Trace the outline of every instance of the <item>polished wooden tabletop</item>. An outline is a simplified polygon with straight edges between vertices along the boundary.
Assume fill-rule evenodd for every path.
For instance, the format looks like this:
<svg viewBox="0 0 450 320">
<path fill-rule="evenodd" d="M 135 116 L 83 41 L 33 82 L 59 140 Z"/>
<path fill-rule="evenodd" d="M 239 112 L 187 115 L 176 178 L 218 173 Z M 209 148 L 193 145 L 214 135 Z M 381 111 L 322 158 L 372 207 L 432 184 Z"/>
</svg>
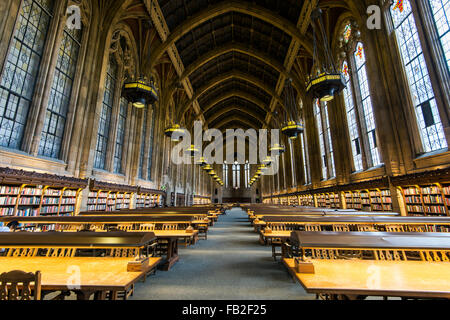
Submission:
<svg viewBox="0 0 450 320">
<path fill-rule="evenodd" d="M 450 263 L 444 262 L 400 261 L 349 260 L 312 260 L 315 270 L 315 274 L 300 274 L 295 272 L 294 259 L 283 259 L 284 263 L 308 293 L 381 296 L 402 297 L 411 297 L 450 298 Z"/>
<path fill-rule="evenodd" d="M 290 238 L 292 231 L 272 231 L 271 233 L 267 233 L 263 231 L 261 231 L 262 235 L 266 238 Z"/>
<path fill-rule="evenodd" d="M 42 286 L 43 290 L 67 290 L 69 285 L 74 285 L 79 274 L 79 283 L 81 290 L 116 290 L 124 289 L 135 283 L 143 276 L 143 272 L 127 272 L 127 264 L 134 260 L 131 258 L 110 258 L 106 257 L 96 258 L 44 258 L 39 257 L 27 258 L 16 258 L 0 257 L 0 274 L 14 270 L 21 270 L 27 272 L 34 272 L 41 271 L 42 275 Z M 150 258 L 149 268 L 157 265 L 161 260 L 161 258 Z"/>
<path fill-rule="evenodd" d="M 157 238 L 179 238 L 192 237 L 198 234 L 199 232 L 198 230 L 194 230 L 194 231 L 189 233 L 185 230 L 157 230 L 153 231 Z"/>
</svg>

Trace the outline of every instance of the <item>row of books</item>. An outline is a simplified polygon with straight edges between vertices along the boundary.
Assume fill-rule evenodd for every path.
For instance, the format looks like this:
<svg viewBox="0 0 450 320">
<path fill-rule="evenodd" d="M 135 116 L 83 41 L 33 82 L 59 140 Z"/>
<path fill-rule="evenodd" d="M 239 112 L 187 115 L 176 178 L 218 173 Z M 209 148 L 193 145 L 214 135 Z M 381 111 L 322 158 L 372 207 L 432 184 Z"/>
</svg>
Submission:
<svg viewBox="0 0 450 320">
<path fill-rule="evenodd" d="M 20 187 L 14 186 L 0 186 L 0 194 L 5 195 L 18 195 L 20 192 Z"/>
<path fill-rule="evenodd" d="M 13 197 L 9 196 L 3 196 L 5 197 L 0 197 L 0 205 L 10 206 L 14 206 L 17 202 L 17 196 Z"/>
</svg>

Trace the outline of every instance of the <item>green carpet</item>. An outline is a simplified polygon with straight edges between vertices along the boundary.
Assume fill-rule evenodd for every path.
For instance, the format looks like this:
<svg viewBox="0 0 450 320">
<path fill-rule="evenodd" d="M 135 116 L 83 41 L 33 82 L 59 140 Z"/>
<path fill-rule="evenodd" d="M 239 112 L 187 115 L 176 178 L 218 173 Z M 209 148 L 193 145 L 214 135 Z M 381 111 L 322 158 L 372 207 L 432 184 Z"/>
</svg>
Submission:
<svg viewBox="0 0 450 320">
<path fill-rule="evenodd" d="M 315 299 L 315 295 L 307 295 L 299 284 L 294 282 L 280 262 L 275 262 L 271 256 L 271 248 L 259 245 L 258 236 L 253 230 L 245 213 L 239 209 L 232 209 L 226 216 L 222 216 L 219 221 L 209 232 L 207 241 L 202 240 L 196 245 L 188 248 L 180 247 L 180 261 L 168 272 L 158 271 L 156 275 L 149 277 L 146 282 L 137 284 L 133 299 L 144 300 L 284 300 Z"/>
</svg>

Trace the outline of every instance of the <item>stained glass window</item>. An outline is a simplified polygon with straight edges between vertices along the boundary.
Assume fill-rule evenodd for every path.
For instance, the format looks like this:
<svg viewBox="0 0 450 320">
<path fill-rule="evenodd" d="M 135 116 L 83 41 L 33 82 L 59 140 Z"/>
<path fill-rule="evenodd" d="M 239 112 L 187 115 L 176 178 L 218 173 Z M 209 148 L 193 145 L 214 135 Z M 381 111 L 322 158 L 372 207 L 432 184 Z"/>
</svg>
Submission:
<svg viewBox="0 0 450 320">
<path fill-rule="evenodd" d="M 63 36 L 59 51 L 54 77 L 49 99 L 44 126 L 40 143 L 39 154 L 47 157 L 56 158 L 60 158 L 60 154 L 68 110 L 71 98 L 72 88 L 76 70 L 78 56 L 80 48 L 81 36 L 81 30 L 70 30 L 66 28 L 63 33 Z"/>
<path fill-rule="evenodd" d="M 144 116 L 143 123 L 142 134 L 141 136 L 142 138 L 140 150 L 139 169 L 139 177 L 140 179 L 144 179 L 143 172 L 143 167 L 145 154 L 145 147 L 147 132 L 147 117 L 148 111 L 147 106 L 143 111 L 143 118 Z"/>
<path fill-rule="evenodd" d="M 122 160 L 123 159 L 124 143 L 126 124 L 128 108 L 128 102 L 125 98 L 121 98 L 118 118 L 117 129 L 114 157 L 114 173 L 123 173 Z"/>
<path fill-rule="evenodd" d="M 447 62 L 448 69 L 450 70 L 450 0 L 429 0 L 432 10 L 433 16 L 436 26 L 437 31 L 439 35 L 440 40 Z"/>
<path fill-rule="evenodd" d="M 16 149 L 20 149 L 30 106 L 34 91 L 47 34 L 52 15 L 53 1 L 49 0 L 23 0 L 7 58 L 0 80 L 0 145 L 6 147 Z"/>
<path fill-rule="evenodd" d="M 416 115 L 417 120 L 421 135 L 422 142 L 425 152 L 435 151 L 440 149 L 447 148 L 447 144 L 444 133 L 428 71 L 425 61 L 421 45 L 410 2 L 407 0 L 402 1 L 398 1 L 391 6 L 391 14 L 399 47 L 407 77 Z"/>
<path fill-rule="evenodd" d="M 362 155 L 359 133 L 359 129 L 357 117 L 357 111 L 355 107 L 353 95 L 352 84 L 350 79 L 350 75 L 349 68 L 347 61 L 344 61 L 342 68 L 342 72 L 346 83 L 346 87 L 344 90 L 344 97 L 347 115 L 348 126 L 352 148 L 352 152 L 354 165 L 356 171 L 363 171 Z"/>
<path fill-rule="evenodd" d="M 362 43 L 358 43 L 354 54 L 356 66 L 356 72 L 358 80 L 358 85 L 360 93 L 360 102 L 363 110 L 365 125 L 365 132 L 369 146 L 371 158 L 371 165 L 374 167 L 380 165 L 381 163 L 376 132 L 376 127 L 372 104 L 372 100 L 370 94 L 369 85 L 366 68 L 366 60 L 364 47 Z"/>
<path fill-rule="evenodd" d="M 322 166 L 322 179 L 327 179 L 328 177 L 327 166 L 327 162 L 328 164 L 325 146 L 325 136 L 322 119 L 321 105 L 319 100 L 317 99 L 315 103 L 314 104 L 315 115 L 318 128 L 321 158 Z"/>
<path fill-rule="evenodd" d="M 152 163 L 153 158 L 154 138 L 155 126 L 155 122 L 156 118 L 155 111 L 153 111 L 152 114 L 152 119 L 150 135 L 149 142 L 150 144 L 148 158 L 148 174 L 147 178 L 148 180 L 152 180 L 152 169 L 153 161 Z"/>
<path fill-rule="evenodd" d="M 106 158 L 108 145 L 110 134 L 110 128 L 112 111 L 114 103 L 114 95 L 116 87 L 117 71 L 117 65 L 114 58 L 110 56 L 109 63 L 105 83 L 104 95 L 99 121 L 99 126 L 98 130 L 96 151 L 94 167 L 98 169 L 106 169 Z"/>
<path fill-rule="evenodd" d="M 344 28 L 344 33 L 343 38 L 344 36 L 344 42 L 347 43 L 348 43 L 352 34 L 352 28 L 350 23 L 348 23 Z"/>
</svg>

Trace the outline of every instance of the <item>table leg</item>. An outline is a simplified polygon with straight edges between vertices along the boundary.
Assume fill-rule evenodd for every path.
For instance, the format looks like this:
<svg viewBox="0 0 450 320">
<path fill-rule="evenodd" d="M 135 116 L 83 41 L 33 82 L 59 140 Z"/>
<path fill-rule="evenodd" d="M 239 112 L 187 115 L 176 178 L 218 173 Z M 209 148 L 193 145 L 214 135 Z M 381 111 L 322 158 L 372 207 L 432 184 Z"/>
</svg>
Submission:
<svg viewBox="0 0 450 320">
<path fill-rule="evenodd" d="M 165 271 L 169 271 L 172 266 L 179 260 L 178 251 L 178 239 L 174 238 L 169 238 L 168 241 L 167 257 L 162 269 Z"/>
</svg>

